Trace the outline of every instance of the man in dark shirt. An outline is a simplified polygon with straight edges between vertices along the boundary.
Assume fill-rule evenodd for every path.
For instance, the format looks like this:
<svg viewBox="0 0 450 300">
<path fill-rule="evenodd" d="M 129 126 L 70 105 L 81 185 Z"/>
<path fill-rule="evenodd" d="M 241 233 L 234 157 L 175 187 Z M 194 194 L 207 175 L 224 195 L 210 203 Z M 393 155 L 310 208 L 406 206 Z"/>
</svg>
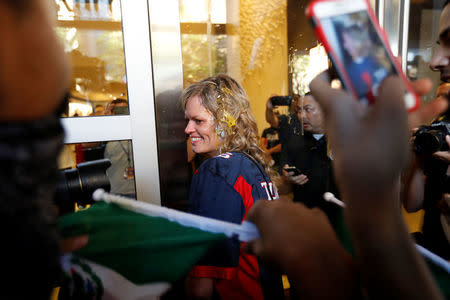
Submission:
<svg viewBox="0 0 450 300">
<path fill-rule="evenodd" d="M 450 259 L 450 244 L 443 226 L 446 224 L 446 215 L 449 209 L 444 196 L 448 194 L 449 184 L 450 158 L 448 149 L 442 151 L 438 151 L 429 156 L 415 156 L 404 175 L 403 194 L 403 205 L 408 212 L 413 212 L 423 209 L 425 211 L 421 233 L 415 235 L 417 242 L 421 244 L 429 250 L 441 256 L 445 259 Z M 450 6 L 449 1 L 446 1 L 440 18 L 438 39 L 434 54 L 430 62 L 430 67 L 433 71 L 440 72 L 440 80 L 444 83 L 450 83 Z M 448 110 L 435 120 L 435 122 L 447 122 L 450 118 L 450 111 Z M 444 88 L 440 91 L 438 90 L 438 98 L 444 98 L 449 101 L 449 92 Z"/>
<path fill-rule="evenodd" d="M 326 138 L 324 134 L 324 120 L 322 111 L 313 97 L 307 93 L 298 103 L 297 110 L 297 117 L 303 126 L 303 135 L 294 133 L 288 141 L 283 145 L 281 162 L 283 167 L 294 166 L 301 172 L 297 175 L 293 174 L 295 173 L 283 171 L 287 181 L 291 186 L 294 196 L 294 202 L 303 202 L 308 208 L 318 207 L 324 211 L 333 224 L 338 208 L 335 204 L 326 202 L 323 198 L 323 193 L 328 192 L 337 193 L 337 189 L 334 181 L 331 163 L 331 154 L 328 148 Z"/>
</svg>

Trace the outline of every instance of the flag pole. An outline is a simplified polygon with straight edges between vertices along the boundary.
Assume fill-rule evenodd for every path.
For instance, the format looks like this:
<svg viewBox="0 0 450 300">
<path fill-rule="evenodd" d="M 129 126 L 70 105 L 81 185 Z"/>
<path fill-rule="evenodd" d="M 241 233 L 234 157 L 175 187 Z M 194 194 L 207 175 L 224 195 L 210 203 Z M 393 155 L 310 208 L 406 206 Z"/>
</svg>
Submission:
<svg viewBox="0 0 450 300">
<path fill-rule="evenodd" d="M 110 194 L 102 189 L 97 189 L 93 194 L 93 199 L 96 201 L 103 201 L 109 203 L 113 203 L 125 209 L 153 217 L 161 217 L 188 227 L 193 227 L 205 231 L 224 234 L 230 238 L 236 238 L 245 243 L 260 237 L 257 227 L 252 223 L 247 221 L 243 221 L 242 224 L 236 224 L 183 212 L 165 207 L 134 200 L 126 197 Z"/>
</svg>

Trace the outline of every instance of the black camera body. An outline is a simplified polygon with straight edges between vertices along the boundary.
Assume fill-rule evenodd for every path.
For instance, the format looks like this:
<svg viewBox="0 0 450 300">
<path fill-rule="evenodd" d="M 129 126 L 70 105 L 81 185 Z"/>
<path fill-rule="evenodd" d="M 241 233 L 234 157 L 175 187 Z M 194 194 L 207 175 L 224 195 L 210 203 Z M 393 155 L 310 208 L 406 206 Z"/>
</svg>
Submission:
<svg viewBox="0 0 450 300">
<path fill-rule="evenodd" d="M 448 118 L 444 118 L 438 122 L 433 123 L 429 126 L 422 126 L 415 134 L 415 138 L 413 148 L 416 154 L 421 155 L 430 155 L 437 151 L 448 151 L 449 149 L 448 145 L 445 139 L 446 135 L 450 135 L 450 123 Z"/>
<path fill-rule="evenodd" d="M 293 98 L 292 96 L 274 96 L 270 98 L 272 106 L 290 106 L 292 102 Z"/>
</svg>

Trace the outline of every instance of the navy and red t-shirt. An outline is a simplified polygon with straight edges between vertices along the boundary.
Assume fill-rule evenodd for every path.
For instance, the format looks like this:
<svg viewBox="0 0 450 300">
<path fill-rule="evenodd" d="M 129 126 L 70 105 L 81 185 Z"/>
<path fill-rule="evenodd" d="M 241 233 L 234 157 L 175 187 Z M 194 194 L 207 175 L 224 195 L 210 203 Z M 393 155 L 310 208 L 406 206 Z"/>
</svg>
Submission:
<svg viewBox="0 0 450 300">
<path fill-rule="evenodd" d="M 252 205 L 259 199 L 277 199 L 278 195 L 275 188 L 267 175 L 257 167 L 256 163 L 238 151 L 219 155 L 204 162 L 193 176 L 190 193 L 190 213 L 239 224 L 243 221 Z M 246 253 L 242 250 L 242 244 L 237 240 L 229 239 L 210 250 L 193 269 L 190 274 L 192 276 L 213 278 L 216 291 L 222 299 L 278 299 L 283 297 L 283 290 L 281 280 L 281 275 L 267 270 L 254 256 Z"/>
</svg>

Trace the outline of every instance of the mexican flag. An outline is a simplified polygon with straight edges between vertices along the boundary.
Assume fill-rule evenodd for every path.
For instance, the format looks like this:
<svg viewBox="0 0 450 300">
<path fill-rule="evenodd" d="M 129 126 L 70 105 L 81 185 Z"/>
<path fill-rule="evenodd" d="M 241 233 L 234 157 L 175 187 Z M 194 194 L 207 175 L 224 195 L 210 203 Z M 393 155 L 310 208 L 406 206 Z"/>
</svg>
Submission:
<svg viewBox="0 0 450 300">
<path fill-rule="evenodd" d="M 214 244 L 227 238 L 236 238 L 245 242 L 259 237 L 257 228 L 251 223 L 245 221 L 239 225 L 194 215 L 113 195 L 101 191 L 97 192 L 97 200 L 105 200 L 95 204 L 88 209 L 64 216 L 60 220 L 60 226 L 63 238 L 85 234 L 89 236 L 88 245 L 75 253 L 64 256 L 61 262 L 66 275 L 61 288 L 59 299 L 112 299 L 116 300 L 141 299 L 156 299 L 170 288 L 171 284 L 183 278 L 195 264 Z M 436 282 L 440 287 L 442 292 L 450 299 L 450 264 L 418 245 L 418 250 L 425 258 Z M 336 232 L 344 247 L 352 254 L 352 245 L 343 219 L 335 228 Z"/>
<path fill-rule="evenodd" d="M 201 257 L 217 242 L 232 236 L 246 241 L 258 236 L 256 228 L 225 222 L 202 217 L 121 197 L 103 193 L 102 198 L 108 202 L 99 202 L 85 210 L 61 217 L 60 222 L 61 233 L 64 238 L 86 234 L 90 237 L 87 246 L 71 255 L 67 255 L 62 258 L 62 265 L 66 275 L 60 294 L 73 297 L 75 293 L 84 293 L 83 299 L 151 299 L 166 292 L 171 284 L 184 277 Z"/>
</svg>

